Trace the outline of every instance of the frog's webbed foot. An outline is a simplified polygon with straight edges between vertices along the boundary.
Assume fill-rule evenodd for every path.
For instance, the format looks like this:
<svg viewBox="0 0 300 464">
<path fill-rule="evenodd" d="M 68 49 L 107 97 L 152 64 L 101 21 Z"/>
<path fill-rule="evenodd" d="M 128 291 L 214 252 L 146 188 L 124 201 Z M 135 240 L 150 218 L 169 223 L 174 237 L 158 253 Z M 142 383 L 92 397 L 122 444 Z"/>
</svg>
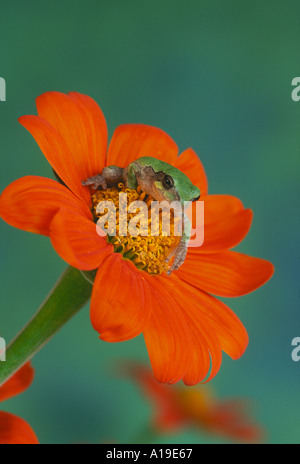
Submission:
<svg viewBox="0 0 300 464">
<path fill-rule="evenodd" d="M 177 270 L 183 263 L 185 260 L 187 252 L 187 244 L 188 243 L 181 241 L 176 249 L 169 256 L 167 261 L 169 261 L 174 255 L 174 260 L 171 266 L 167 271 L 167 275 L 171 275 L 172 272 Z"/>
<path fill-rule="evenodd" d="M 82 181 L 82 185 L 85 186 L 91 187 L 92 189 L 96 190 L 100 187 L 102 187 L 104 190 L 107 189 L 107 184 L 105 178 L 101 175 L 103 174 L 98 174 L 98 175 L 91 177 L 84 181 Z"/>
<path fill-rule="evenodd" d="M 175 254 L 176 252 L 177 247 L 175 247 L 166 258 L 165 260 L 168 264 L 169 263 Z"/>
</svg>

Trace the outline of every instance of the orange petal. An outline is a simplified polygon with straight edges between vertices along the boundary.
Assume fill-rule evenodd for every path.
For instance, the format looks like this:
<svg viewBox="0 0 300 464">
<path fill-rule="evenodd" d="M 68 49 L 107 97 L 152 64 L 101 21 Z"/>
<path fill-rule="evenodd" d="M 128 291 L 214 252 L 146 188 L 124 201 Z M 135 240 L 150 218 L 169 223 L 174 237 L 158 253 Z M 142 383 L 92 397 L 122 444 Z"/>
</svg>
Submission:
<svg viewBox="0 0 300 464">
<path fill-rule="evenodd" d="M 209 195 L 204 200 L 204 244 L 197 250 L 201 253 L 207 252 L 212 253 L 229 249 L 234 247 L 242 241 L 247 234 L 250 228 L 252 220 L 252 211 L 249 209 L 245 209 L 241 201 L 237 197 L 226 195 Z"/>
<path fill-rule="evenodd" d="M 151 277 L 151 289 L 155 302 L 155 306 L 152 311 L 149 319 L 144 329 L 144 336 L 151 364 L 156 378 L 159 382 L 168 383 L 175 383 L 182 379 L 191 360 L 191 354 L 193 351 L 193 341 L 190 328 L 182 310 L 182 304 L 185 304 L 184 295 L 180 295 L 180 298 L 174 296 L 171 280 L 160 277 Z"/>
<path fill-rule="evenodd" d="M 35 444 L 39 444 L 38 440 L 35 434 L 32 429 L 27 422 L 20 418 L 9 413 L 5 412 L 0 412 L 0 444 L 6 444 L 10 445 L 15 444 L 24 445 Z"/>
<path fill-rule="evenodd" d="M 96 231 L 96 225 L 92 220 L 87 218 L 74 209 L 62 208 L 57 214 L 51 222 L 50 231 L 51 241 L 53 246 L 62 259 L 72 266 L 78 269 L 87 271 L 97 269 L 105 258 L 113 252 L 113 248 L 104 238 L 99 236 Z"/>
<path fill-rule="evenodd" d="M 43 94 L 36 99 L 36 103 L 39 116 L 46 120 L 51 126 L 57 130 L 68 147 L 73 156 L 76 168 L 82 180 L 86 179 L 101 172 L 105 164 L 107 144 L 107 128 L 104 116 L 100 108 L 94 100 L 88 96 L 73 92 L 68 95 L 58 92 L 48 92 Z"/>
<path fill-rule="evenodd" d="M 8 380 L 0 386 L 0 402 L 4 401 L 21 393 L 27 389 L 31 384 L 33 380 L 34 376 L 34 370 L 31 366 L 30 361 L 21 368 Z"/>
<path fill-rule="evenodd" d="M 209 380 L 216 375 L 220 368 L 222 360 L 222 353 L 220 345 L 213 331 L 203 323 L 199 322 L 200 309 L 198 304 L 191 295 L 190 288 L 188 285 L 178 279 L 174 276 L 167 278 L 163 276 L 164 284 L 167 285 L 173 296 L 176 301 L 181 302 L 181 313 L 189 327 L 185 342 L 189 342 L 189 360 L 186 364 L 183 379 L 184 383 L 188 385 L 194 385 L 205 380 L 211 368 Z M 196 305 L 197 310 L 195 314 L 189 309 Z M 199 290 L 196 296 L 200 296 Z"/>
<path fill-rule="evenodd" d="M 151 126 L 139 124 L 125 124 L 118 127 L 115 131 L 109 146 L 107 158 L 107 165 L 116 165 L 121 167 L 125 167 L 138 158 L 144 156 L 148 156 L 160 159 L 170 164 L 174 164 L 178 153 L 178 148 L 172 138 L 162 130 Z"/>
<path fill-rule="evenodd" d="M 191 362 L 188 364 L 186 372 L 183 378 L 184 385 L 193 386 L 201 382 L 208 382 L 214 378 L 220 370 L 222 362 L 222 350 L 220 344 L 214 335 L 214 332 L 210 333 L 209 328 L 205 327 L 203 323 L 200 325 L 197 320 L 190 318 L 191 330 L 191 335 L 194 341 L 194 347 L 191 353 Z"/>
<path fill-rule="evenodd" d="M 211 371 L 207 381 L 211 380 L 217 373 L 220 368 L 222 360 L 222 350 L 234 359 L 238 359 L 244 352 L 248 343 L 248 336 L 244 327 L 238 318 L 226 305 L 212 297 L 192 287 L 174 276 L 172 278 L 162 277 L 166 280 L 172 280 L 172 294 L 176 300 L 184 302 L 181 309 L 190 329 L 190 338 L 193 343 L 193 348 L 190 352 L 190 357 L 183 380 L 188 385 L 194 385 L 205 379 L 211 366 Z"/>
<path fill-rule="evenodd" d="M 86 204 L 75 196 L 65 187 L 53 180 L 34 176 L 29 176 L 18 179 L 8 186 L 0 196 L 0 215 L 6 222 L 14 227 L 31 232 L 46 235 L 50 235 L 50 224 L 52 219 L 61 207 L 68 207 L 78 211 L 86 217 L 92 218 L 91 212 Z"/>
<path fill-rule="evenodd" d="M 268 261 L 258 258 L 251 257 L 243 254 L 232 251 L 226 251 L 214 254 L 202 254 L 190 249 L 184 263 L 176 273 L 178 277 L 199 289 L 212 294 L 225 297 L 233 297 L 245 295 L 255 290 L 264 284 L 270 279 L 274 272 L 274 266 Z"/>
<path fill-rule="evenodd" d="M 153 301 L 150 291 L 146 273 L 138 270 L 133 263 L 128 260 L 124 260 L 120 254 L 113 253 L 105 259 L 98 271 L 94 284 L 91 305 L 91 321 L 94 328 L 100 335 L 101 339 L 106 341 L 113 342 L 128 340 L 138 335 L 142 332 L 153 306 Z"/>
<path fill-rule="evenodd" d="M 62 180 L 72 191 L 76 195 L 81 198 L 89 205 L 91 204 L 90 194 L 87 187 L 84 187 L 81 182 L 85 179 L 85 174 L 81 172 L 76 163 L 76 155 L 72 153 L 67 144 L 59 132 L 55 129 L 45 120 L 37 116 L 24 116 L 19 118 L 19 122 L 29 131 L 36 141 L 44 155 L 55 171 Z"/>
<path fill-rule="evenodd" d="M 201 197 L 206 196 L 208 192 L 208 183 L 205 171 L 203 166 L 195 151 L 188 147 L 176 160 L 174 166 L 180 170 L 187 175 L 193 184 L 199 188 L 201 193 Z"/>
<path fill-rule="evenodd" d="M 189 348 L 188 357 L 188 361 L 185 366 L 183 380 L 186 385 L 195 385 L 203 381 L 211 370 L 210 378 L 216 375 L 221 366 L 222 358 L 222 352 L 219 344 L 215 342 L 213 336 L 204 325 L 200 326 L 197 325 L 197 317 L 195 321 L 189 311 L 189 308 L 195 304 L 194 300 L 191 301 L 188 291 L 190 287 L 186 284 L 178 279 L 173 274 L 171 278 L 162 276 L 162 280 L 164 280 L 164 285 L 168 287 L 174 299 L 180 303 L 180 311 L 188 327 L 188 331 L 185 335 L 185 342 Z"/>
<path fill-rule="evenodd" d="M 233 311 L 226 305 L 222 302 L 211 296 L 190 286 L 187 286 L 182 282 L 176 284 L 178 291 L 184 291 L 188 293 L 190 305 L 185 310 L 201 332 L 204 326 L 212 336 L 215 342 L 218 341 L 221 349 L 233 359 L 239 359 L 244 353 L 248 345 L 248 335 L 246 329 Z"/>
</svg>

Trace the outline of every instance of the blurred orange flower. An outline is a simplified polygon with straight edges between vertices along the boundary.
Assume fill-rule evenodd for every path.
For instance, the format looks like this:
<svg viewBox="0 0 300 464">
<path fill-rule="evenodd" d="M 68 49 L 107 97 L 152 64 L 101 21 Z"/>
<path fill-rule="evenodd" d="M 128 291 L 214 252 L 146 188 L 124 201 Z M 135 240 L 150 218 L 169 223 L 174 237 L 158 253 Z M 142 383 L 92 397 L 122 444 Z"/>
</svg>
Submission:
<svg viewBox="0 0 300 464">
<path fill-rule="evenodd" d="M 39 444 L 38 440 L 34 432 L 28 423 L 19 417 L 6 412 L 0 411 L 0 444 Z M 0 387 L 0 403 L 21 393 L 31 385 L 34 375 L 34 371 L 29 362 L 27 363 Z"/>
<path fill-rule="evenodd" d="M 36 99 L 38 116 L 22 116 L 19 121 L 33 136 L 63 184 L 42 177 L 28 176 L 13 182 L 0 196 L 0 216 L 12 226 L 28 231 L 49 236 L 56 251 L 69 265 L 84 271 L 98 270 L 94 282 L 91 304 L 91 322 L 102 340 L 113 342 L 124 341 L 143 333 L 154 372 L 158 381 L 173 383 L 182 379 L 187 384 L 193 385 L 201 381 L 210 374 L 209 378 L 215 376 L 221 366 L 222 350 L 235 360 L 245 352 L 248 341 L 247 332 L 238 318 L 225 304 L 212 296 L 231 297 L 247 294 L 265 283 L 274 272 L 270 262 L 231 251 L 247 234 L 251 224 L 252 212 L 244 207 L 238 198 L 227 195 L 208 195 L 208 183 L 202 164 L 193 149 L 187 149 L 178 158 L 178 147 L 169 135 L 157 128 L 139 124 L 128 124 L 117 127 L 107 149 L 107 127 L 101 109 L 90 97 L 76 93 L 65 94 L 49 91 Z M 81 182 L 99 173 L 108 165 L 126 166 L 139 157 L 146 155 L 160 159 L 182 170 L 201 191 L 201 200 L 205 202 L 205 242 L 201 248 L 189 248 L 185 263 L 169 277 L 164 271 L 158 276 L 136 267 L 134 254 L 127 250 L 126 257 L 104 238 L 97 234 L 92 209 L 91 192 Z M 150 261 L 152 251 L 148 250 L 147 257 Z"/>
<path fill-rule="evenodd" d="M 129 375 L 141 389 L 145 396 L 153 404 L 153 426 L 156 431 L 160 433 L 173 433 L 179 431 L 184 428 L 190 426 L 212 434 L 217 434 L 230 439 L 253 443 L 261 442 L 264 434 L 261 427 L 253 423 L 247 410 L 247 401 L 239 399 L 223 400 L 219 400 L 213 395 L 212 391 L 207 385 L 199 387 L 190 388 L 166 385 L 157 382 L 153 376 L 151 371 L 144 366 L 139 364 L 131 363 L 121 370 Z"/>
</svg>

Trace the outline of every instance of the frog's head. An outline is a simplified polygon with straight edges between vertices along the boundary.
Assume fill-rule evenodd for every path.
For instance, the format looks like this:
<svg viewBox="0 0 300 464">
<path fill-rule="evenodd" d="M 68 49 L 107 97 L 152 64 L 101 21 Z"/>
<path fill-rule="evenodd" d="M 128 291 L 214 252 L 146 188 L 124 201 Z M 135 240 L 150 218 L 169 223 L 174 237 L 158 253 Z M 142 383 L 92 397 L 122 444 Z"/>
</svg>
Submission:
<svg viewBox="0 0 300 464">
<path fill-rule="evenodd" d="M 161 201 L 165 200 L 169 202 L 180 201 L 180 203 L 197 201 L 200 197 L 200 191 L 183 172 L 167 163 L 151 157 L 142 157 L 137 160 L 137 162 L 141 167 L 141 176 L 147 179 L 148 187 L 146 190 L 151 190 L 151 194 L 156 200 Z"/>
</svg>

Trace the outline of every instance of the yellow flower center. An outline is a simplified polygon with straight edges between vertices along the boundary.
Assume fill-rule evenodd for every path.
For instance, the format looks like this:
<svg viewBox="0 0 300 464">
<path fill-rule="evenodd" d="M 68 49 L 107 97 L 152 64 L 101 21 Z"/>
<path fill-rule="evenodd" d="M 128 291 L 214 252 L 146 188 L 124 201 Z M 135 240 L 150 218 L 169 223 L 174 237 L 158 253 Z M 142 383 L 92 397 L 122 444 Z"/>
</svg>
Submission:
<svg viewBox="0 0 300 464">
<path fill-rule="evenodd" d="M 151 212 L 151 204 L 154 199 L 143 191 L 138 186 L 137 190 L 126 188 L 121 182 L 116 189 L 115 187 L 97 191 L 92 196 L 92 212 L 96 223 L 106 214 L 107 221 L 104 225 L 108 242 L 113 244 L 115 252 L 120 253 L 126 258 L 131 260 L 136 266 L 152 275 L 159 275 L 167 271 L 170 266 L 172 259 L 168 263 L 168 258 L 170 258 L 180 241 L 180 236 L 175 235 L 175 225 L 177 221 L 172 211 L 159 211 L 158 220 L 154 221 Z M 124 230 L 124 224 L 122 224 L 120 219 L 123 213 L 120 203 L 120 192 L 127 194 L 127 201 L 126 216 L 127 226 L 126 230 L 130 230 L 131 221 L 134 220 L 136 229 L 147 231 L 147 235 L 143 234 L 133 235 L 128 232 L 120 234 L 120 230 Z M 99 212 L 98 204 L 109 201 L 114 203 L 114 207 L 112 212 L 115 216 L 115 229 L 112 229 L 109 220 L 110 214 L 106 208 L 104 212 Z M 128 208 L 131 202 L 141 201 L 145 204 L 147 208 L 138 210 L 134 212 L 128 212 Z M 166 213 L 167 213 L 170 227 L 167 235 L 163 226 Z M 139 217 L 137 222 L 137 212 Z M 147 210 L 147 214 L 143 211 Z M 114 231 L 114 235 L 110 234 Z"/>
</svg>

